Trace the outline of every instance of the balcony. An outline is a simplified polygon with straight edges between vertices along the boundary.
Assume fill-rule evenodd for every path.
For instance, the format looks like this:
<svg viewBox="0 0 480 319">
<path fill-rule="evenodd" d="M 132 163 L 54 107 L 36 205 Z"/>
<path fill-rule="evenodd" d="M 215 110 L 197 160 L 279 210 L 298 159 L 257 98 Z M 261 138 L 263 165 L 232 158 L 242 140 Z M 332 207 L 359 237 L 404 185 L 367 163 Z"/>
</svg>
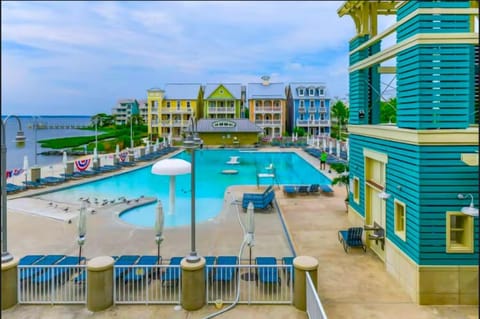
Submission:
<svg viewBox="0 0 480 319">
<path fill-rule="evenodd" d="M 255 120 L 255 124 L 261 126 L 277 126 L 281 125 L 281 120 Z"/>
<path fill-rule="evenodd" d="M 191 108 L 182 108 L 178 109 L 176 108 L 172 108 L 162 107 L 161 110 L 162 114 L 191 114 L 192 112 Z"/>
<path fill-rule="evenodd" d="M 277 107 L 273 106 L 275 107 L 255 107 L 254 112 L 257 113 L 281 113 L 282 109 L 281 107 Z"/>
<path fill-rule="evenodd" d="M 233 107 L 208 107 L 208 110 L 209 114 L 222 113 L 220 114 L 230 113 L 234 114 L 235 112 L 235 108 Z"/>
<path fill-rule="evenodd" d="M 301 113 L 305 113 L 306 112 L 306 108 L 304 107 L 299 107 L 299 112 Z"/>
<path fill-rule="evenodd" d="M 158 121 L 154 120 L 156 121 L 151 121 L 150 126 L 153 127 L 158 127 Z"/>
<path fill-rule="evenodd" d="M 308 112 L 311 113 L 315 113 L 316 112 L 316 108 L 314 107 L 309 107 Z"/>
<path fill-rule="evenodd" d="M 323 107 L 320 107 L 319 110 L 320 113 L 326 113 L 327 112 L 327 108 Z"/>
</svg>

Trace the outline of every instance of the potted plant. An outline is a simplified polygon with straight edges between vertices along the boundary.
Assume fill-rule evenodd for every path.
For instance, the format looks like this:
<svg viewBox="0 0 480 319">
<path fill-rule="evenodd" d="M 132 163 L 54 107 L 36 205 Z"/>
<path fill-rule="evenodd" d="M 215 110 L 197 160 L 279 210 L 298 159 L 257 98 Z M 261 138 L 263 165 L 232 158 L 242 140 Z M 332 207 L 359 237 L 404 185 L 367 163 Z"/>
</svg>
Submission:
<svg viewBox="0 0 480 319">
<path fill-rule="evenodd" d="M 330 168 L 334 170 L 337 174 L 337 175 L 332 181 L 332 185 L 346 186 L 346 194 L 345 203 L 347 211 L 348 211 L 349 199 L 349 167 L 347 163 L 337 162 L 339 163 L 331 163 Z"/>
</svg>

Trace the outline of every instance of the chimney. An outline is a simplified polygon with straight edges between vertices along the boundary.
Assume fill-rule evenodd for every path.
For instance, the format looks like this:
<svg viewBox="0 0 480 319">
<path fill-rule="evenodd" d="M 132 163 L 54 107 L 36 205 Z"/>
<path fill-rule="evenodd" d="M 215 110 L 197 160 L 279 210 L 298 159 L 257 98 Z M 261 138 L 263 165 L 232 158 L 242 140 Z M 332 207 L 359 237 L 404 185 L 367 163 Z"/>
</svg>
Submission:
<svg viewBox="0 0 480 319">
<path fill-rule="evenodd" d="M 261 77 L 262 81 L 262 85 L 267 86 L 270 84 L 269 81 L 270 80 L 270 76 L 264 75 L 266 76 L 263 76 Z"/>
</svg>

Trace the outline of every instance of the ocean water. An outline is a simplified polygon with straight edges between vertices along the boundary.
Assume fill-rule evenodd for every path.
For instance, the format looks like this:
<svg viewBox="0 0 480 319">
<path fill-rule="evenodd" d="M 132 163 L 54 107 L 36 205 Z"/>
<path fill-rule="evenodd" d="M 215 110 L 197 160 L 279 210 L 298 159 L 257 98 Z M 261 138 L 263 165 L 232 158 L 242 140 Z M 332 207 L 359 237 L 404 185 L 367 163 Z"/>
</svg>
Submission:
<svg viewBox="0 0 480 319">
<path fill-rule="evenodd" d="M 23 168 L 23 159 L 26 154 L 28 156 L 29 166 L 35 166 L 35 131 L 32 126 L 35 120 L 39 123 L 47 125 L 90 125 L 90 116 L 34 116 L 19 116 L 22 129 L 26 137 L 25 143 L 21 144 L 16 144 L 15 137 L 19 127 L 16 117 L 10 117 L 7 121 L 5 127 L 5 141 L 7 149 L 6 166 L 7 171 L 16 168 Z M 37 129 L 37 140 L 62 137 L 81 136 L 95 135 L 95 132 L 90 130 L 68 129 Z M 62 156 L 47 155 L 37 155 L 37 164 L 40 166 L 46 166 L 62 162 Z M 47 148 L 42 148 L 37 143 L 37 153 L 50 150 Z M 6 116 L 2 116 L 2 121 L 5 120 Z"/>
</svg>

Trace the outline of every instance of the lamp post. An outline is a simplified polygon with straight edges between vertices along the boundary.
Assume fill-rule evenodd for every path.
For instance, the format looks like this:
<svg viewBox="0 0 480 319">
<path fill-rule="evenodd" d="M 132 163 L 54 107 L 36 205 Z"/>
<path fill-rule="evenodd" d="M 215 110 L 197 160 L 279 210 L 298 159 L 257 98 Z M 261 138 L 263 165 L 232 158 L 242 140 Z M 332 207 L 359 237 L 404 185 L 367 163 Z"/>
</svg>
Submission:
<svg viewBox="0 0 480 319">
<path fill-rule="evenodd" d="M 34 160 L 35 168 L 37 165 L 37 138 L 38 122 L 39 117 L 37 116 L 33 116 L 34 122 L 33 121 L 34 137 L 34 151 L 35 153 Z"/>
<path fill-rule="evenodd" d="M 2 234 L 1 238 L 2 242 L 1 248 L 2 250 L 2 264 L 11 261 L 14 257 L 7 250 L 7 211 L 6 188 L 6 160 L 7 150 L 5 136 L 5 129 L 6 123 L 10 116 L 7 116 L 4 120 L 1 120 L 1 143 L 0 145 L 1 157 L 0 161 L 1 165 L 0 169 L 1 179 L 1 230 Z M 25 136 L 21 126 L 21 122 L 19 117 L 14 115 L 10 115 L 16 118 L 19 126 L 19 131 L 17 132 L 16 139 L 17 142 L 21 142 L 25 141 Z"/>
<path fill-rule="evenodd" d="M 195 120 L 192 115 L 190 118 L 190 130 L 188 135 L 184 140 L 184 147 L 191 150 L 191 251 L 187 259 L 188 262 L 197 262 L 201 259 L 197 254 L 195 246 L 195 149 L 203 143 L 199 137 L 196 128 Z"/>
</svg>

